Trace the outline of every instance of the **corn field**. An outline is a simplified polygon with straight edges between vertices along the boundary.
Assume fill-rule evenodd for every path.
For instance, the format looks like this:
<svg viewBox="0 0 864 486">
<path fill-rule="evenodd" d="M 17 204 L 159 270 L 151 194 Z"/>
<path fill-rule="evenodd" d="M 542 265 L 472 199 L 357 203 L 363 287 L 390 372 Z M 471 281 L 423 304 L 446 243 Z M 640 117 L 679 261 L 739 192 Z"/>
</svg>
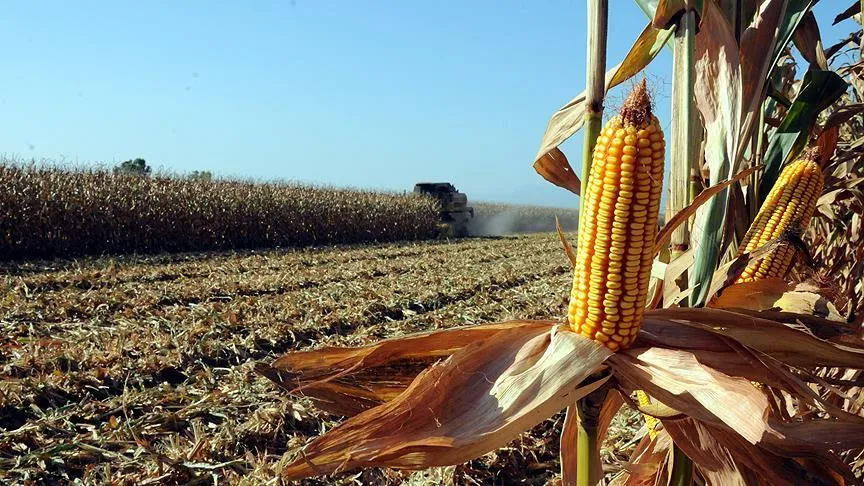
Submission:
<svg viewBox="0 0 864 486">
<path fill-rule="evenodd" d="M 214 484 L 510 484 L 715 486 L 804 484 L 842 486 L 864 484 L 864 124 L 863 0 L 831 4 L 834 25 L 853 18 L 855 31 L 838 43 L 824 45 L 812 2 L 781 0 L 636 1 L 648 18 L 624 59 L 607 71 L 608 0 L 587 0 L 586 88 L 551 116 L 532 167 L 541 177 L 580 198 L 578 232 L 312 249 L 1 263 L 0 290 L 0 480 L 19 483 Z M 7 165 L 1 167 L 4 255 L 151 251 L 423 238 L 436 227 L 435 206 L 429 199 L 286 185 L 115 177 L 99 171 L 74 172 Z M 630 96 L 615 114 L 603 107 L 608 91 L 638 76 L 667 45 L 672 49 L 672 110 L 667 131 L 644 78 L 630 81 Z M 554 210 L 476 204 L 479 221 L 510 214 L 551 224 Z M 579 177 L 559 146 L 581 131 L 584 140 Z M 668 168 L 668 219 L 659 224 L 661 192 Z"/>
<path fill-rule="evenodd" d="M 0 173 L 0 259 L 111 253 L 143 253 L 274 247 L 291 247 L 380 241 L 412 240 L 434 236 L 439 222 L 435 201 L 421 196 L 308 186 L 296 184 L 247 182 L 224 180 L 206 181 L 160 176 L 115 175 L 103 170 L 71 170 L 2 163 Z"/>
</svg>

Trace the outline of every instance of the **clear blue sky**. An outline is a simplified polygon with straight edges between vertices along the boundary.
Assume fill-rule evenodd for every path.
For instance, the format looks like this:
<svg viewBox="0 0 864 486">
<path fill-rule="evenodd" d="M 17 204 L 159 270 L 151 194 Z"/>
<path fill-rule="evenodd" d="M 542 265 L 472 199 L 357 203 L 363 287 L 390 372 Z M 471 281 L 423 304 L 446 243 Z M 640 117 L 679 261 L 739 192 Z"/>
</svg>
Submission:
<svg viewBox="0 0 864 486">
<path fill-rule="evenodd" d="M 449 180 L 473 199 L 561 206 L 576 205 L 575 198 L 539 178 L 530 166 L 550 114 L 584 88 L 585 2 L 580 0 L 531 2 L 455 1 L 438 2 L 298 0 L 241 4 L 237 2 L 5 2 L 0 22 L 0 153 L 11 157 L 61 160 L 72 163 L 115 162 L 142 156 L 154 167 L 177 172 L 209 169 L 218 175 L 293 180 L 334 185 L 410 191 L 417 180 Z M 610 66 L 622 58 L 647 21 L 633 1 L 614 0 L 608 55 Z M 660 115 L 668 131 L 671 55 L 665 50 L 648 71 Z M 845 2 L 823 0 L 816 11 L 824 30 Z M 581 134 L 563 147 L 572 160 L 579 157 Z M 822 34 L 831 40 L 853 29 L 849 21 Z M 622 92 L 612 92 L 609 104 L 621 103 Z"/>
</svg>

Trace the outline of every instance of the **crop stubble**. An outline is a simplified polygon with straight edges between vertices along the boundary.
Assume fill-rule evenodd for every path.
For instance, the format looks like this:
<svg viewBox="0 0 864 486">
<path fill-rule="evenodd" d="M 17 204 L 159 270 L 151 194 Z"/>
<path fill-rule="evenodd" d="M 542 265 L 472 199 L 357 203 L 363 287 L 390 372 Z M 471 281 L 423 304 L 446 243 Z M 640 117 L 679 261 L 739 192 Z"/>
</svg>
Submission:
<svg viewBox="0 0 864 486">
<path fill-rule="evenodd" d="M 0 470 L 7 480 L 37 479 L 56 480 L 80 477 L 86 482 L 169 483 L 196 480 L 254 483 L 275 476 L 283 453 L 296 451 L 309 437 L 335 425 L 339 419 L 318 412 L 307 400 L 289 397 L 250 371 L 255 360 L 268 360 L 287 351 L 326 345 L 359 345 L 405 333 L 512 318 L 556 318 L 563 316 L 570 273 L 566 258 L 554 234 L 502 238 L 298 251 L 198 254 L 141 258 L 96 259 L 60 264 L 32 264 L 4 267 L 0 340 Z M 444 474 L 461 483 L 516 476 L 541 484 L 555 473 L 558 416 L 501 451 L 460 467 L 414 475 L 385 471 L 366 471 L 361 480 L 399 484 L 406 481 L 439 481 Z M 328 481 L 350 482 L 352 476 L 344 475 Z"/>
</svg>

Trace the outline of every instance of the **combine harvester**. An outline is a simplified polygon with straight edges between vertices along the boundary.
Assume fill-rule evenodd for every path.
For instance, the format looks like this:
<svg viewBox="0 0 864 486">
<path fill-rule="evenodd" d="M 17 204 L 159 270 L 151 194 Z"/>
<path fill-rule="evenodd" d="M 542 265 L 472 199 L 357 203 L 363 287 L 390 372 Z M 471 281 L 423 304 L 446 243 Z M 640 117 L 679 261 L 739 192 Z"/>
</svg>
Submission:
<svg viewBox="0 0 864 486">
<path fill-rule="evenodd" d="M 439 212 L 444 230 L 444 234 L 449 237 L 464 237 L 469 236 L 469 225 L 474 216 L 474 208 L 467 206 L 467 196 L 456 189 L 450 182 L 421 182 L 414 185 L 414 193 L 427 195 L 438 201 L 440 207 Z"/>
</svg>

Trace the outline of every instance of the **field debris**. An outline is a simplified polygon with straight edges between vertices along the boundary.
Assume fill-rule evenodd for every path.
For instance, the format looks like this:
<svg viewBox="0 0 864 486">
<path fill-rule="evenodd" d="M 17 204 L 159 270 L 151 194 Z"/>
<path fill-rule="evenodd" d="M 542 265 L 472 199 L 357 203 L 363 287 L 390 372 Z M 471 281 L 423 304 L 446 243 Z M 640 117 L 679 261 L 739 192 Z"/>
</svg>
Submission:
<svg viewBox="0 0 864 486">
<path fill-rule="evenodd" d="M 256 361 L 270 361 L 286 351 L 329 346 L 356 346 L 407 333 L 519 317 L 555 318 L 564 314 L 571 268 L 553 233 L 526 236 L 320 250 L 239 252 L 141 257 L 101 258 L 4 266 L 0 331 L 0 468 L 3 481 L 165 484 L 196 482 L 254 485 L 277 477 L 281 467 L 313 436 L 333 427 L 341 418 L 320 412 L 308 398 L 292 399 L 252 370 Z M 489 484 L 506 479 L 544 485 L 556 475 L 561 412 L 503 449 L 461 466 L 417 473 L 375 470 L 310 481 L 305 484 L 349 484 L 355 482 L 386 484 L 438 484 L 441 477 L 459 484 Z M 617 418 L 603 457 L 610 471 L 618 470 L 632 448 L 642 418 L 627 409 Z"/>
</svg>

